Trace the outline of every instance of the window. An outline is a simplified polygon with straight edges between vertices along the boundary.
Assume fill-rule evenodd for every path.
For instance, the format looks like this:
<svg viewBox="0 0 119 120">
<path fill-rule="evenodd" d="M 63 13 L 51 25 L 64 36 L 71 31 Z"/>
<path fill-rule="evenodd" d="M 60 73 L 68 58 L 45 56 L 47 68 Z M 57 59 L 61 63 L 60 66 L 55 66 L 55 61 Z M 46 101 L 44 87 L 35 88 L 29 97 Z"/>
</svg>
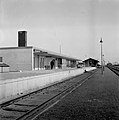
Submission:
<svg viewBox="0 0 119 120">
<path fill-rule="evenodd" d="M 0 61 L 1 63 L 3 59 L 1 58 L 3 57 L 0 57 Z"/>
</svg>

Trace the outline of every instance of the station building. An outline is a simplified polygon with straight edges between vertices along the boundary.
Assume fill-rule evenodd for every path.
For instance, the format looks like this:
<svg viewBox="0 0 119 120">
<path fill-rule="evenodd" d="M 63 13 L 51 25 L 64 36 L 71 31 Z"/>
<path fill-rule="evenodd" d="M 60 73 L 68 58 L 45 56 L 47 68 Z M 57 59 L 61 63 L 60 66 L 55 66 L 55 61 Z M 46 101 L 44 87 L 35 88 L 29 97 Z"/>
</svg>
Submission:
<svg viewBox="0 0 119 120">
<path fill-rule="evenodd" d="M 9 70 L 12 71 L 26 71 L 35 70 L 50 69 L 54 69 L 70 67 L 76 67 L 77 62 L 81 60 L 64 55 L 58 53 L 52 52 L 45 50 L 37 48 L 33 46 L 27 46 L 27 32 L 25 31 L 19 31 L 18 34 L 18 47 L 6 47 L 0 48 L 0 62 L 9 65 Z"/>
<path fill-rule="evenodd" d="M 97 67 L 99 61 L 95 59 L 91 58 L 89 58 L 83 61 L 85 67 Z"/>
</svg>

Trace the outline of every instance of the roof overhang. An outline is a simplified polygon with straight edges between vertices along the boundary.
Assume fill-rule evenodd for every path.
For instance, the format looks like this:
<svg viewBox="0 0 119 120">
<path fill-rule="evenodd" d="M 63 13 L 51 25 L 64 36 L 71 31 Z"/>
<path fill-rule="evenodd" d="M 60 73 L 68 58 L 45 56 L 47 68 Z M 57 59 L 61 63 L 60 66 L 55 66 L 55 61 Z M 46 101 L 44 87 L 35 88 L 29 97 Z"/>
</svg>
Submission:
<svg viewBox="0 0 119 120">
<path fill-rule="evenodd" d="M 64 55 L 53 52 L 43 50 L 34 48 L 33 50 L 35 55 L 38 55 L 47 57 L 60 58 L 74 61 L 81 61 L 81 60 L 74 58 Z"/>
</svg>

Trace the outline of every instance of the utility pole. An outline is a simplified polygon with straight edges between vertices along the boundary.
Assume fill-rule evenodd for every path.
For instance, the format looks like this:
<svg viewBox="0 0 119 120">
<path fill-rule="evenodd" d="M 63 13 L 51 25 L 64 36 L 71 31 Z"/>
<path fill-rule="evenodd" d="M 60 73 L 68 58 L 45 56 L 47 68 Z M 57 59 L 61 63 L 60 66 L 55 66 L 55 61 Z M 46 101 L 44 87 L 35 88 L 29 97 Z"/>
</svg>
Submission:
<svg viewBox="0 0 119 120">
<path fill-rule="evenodd" d="M 61 53 L 61 45 L 59 46 L 60 48 L 60 55 Z"/>
<path fill-rule="evenodd" d="M 103 57 L 102 48 L 102 44 L 103 42 L 102 37 L 100 41 L 101 47 L 101 74 L 103 74 Z"/>
</svg>

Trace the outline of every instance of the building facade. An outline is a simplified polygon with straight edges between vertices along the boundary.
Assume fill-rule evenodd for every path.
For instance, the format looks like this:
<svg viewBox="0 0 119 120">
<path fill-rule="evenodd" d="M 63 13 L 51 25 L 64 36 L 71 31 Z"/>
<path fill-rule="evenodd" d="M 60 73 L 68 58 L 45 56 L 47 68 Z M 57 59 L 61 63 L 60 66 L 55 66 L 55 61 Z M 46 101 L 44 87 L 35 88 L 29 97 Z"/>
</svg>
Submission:
<svg viewBox="0 0 119 120">
<path fill-rule="evenodd" d="M 92 58 L 89 58 L 83 61 L 85 67 L 97 67 L 97 65 L 99 61 Z"/>
<path fill-rule="evenodd" d="M 8 47 L 0 48 L 0 56 L 3 62 L 9 65 L 10 67 L 10 71 L 27 71 L 34 70 L 51 69 L 57 69 L 69 67 L 76 67 L 76 62 L 80 60 L 79 59 L 71 58 L 64 55 L 59 54 L 43 50 L 36 48 L 32 46 L 27 46 L 29 47 Z"/>
<path fill-rule="evenodd" d="M 72 58 L 64 55 L 53 52 L 52 52 L 45 50 L 41 49 L 31 46 L 27 46 L 27 31 L 18 31 L 18 47 L 8 47 L 0 48 L 0 62 L 2 61 L 10 66 L 10 71 L 28 71 L 33 70 L 50 69 L 54 69 L 70 67 L 75 67 L 77 62 L 79 59 Z"/>
</svg>

